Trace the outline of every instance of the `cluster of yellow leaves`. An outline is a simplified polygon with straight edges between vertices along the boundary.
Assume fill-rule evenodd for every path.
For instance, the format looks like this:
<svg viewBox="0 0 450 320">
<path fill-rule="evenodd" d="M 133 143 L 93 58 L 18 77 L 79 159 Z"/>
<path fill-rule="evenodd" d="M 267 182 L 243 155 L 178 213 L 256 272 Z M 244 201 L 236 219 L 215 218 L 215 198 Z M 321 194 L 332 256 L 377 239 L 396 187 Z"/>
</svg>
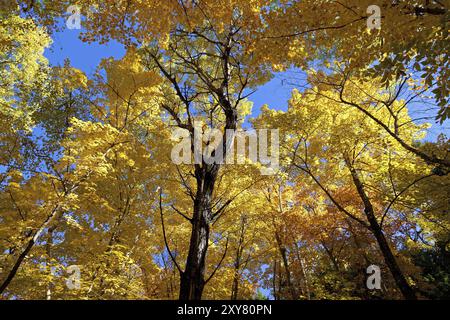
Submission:
<svg viewBox="0 0 450 320">
<path fill-rule="evenodd" d="M 205 277 L 209 280 L 203 297 L 214 299 L 256 297 L 258 287 L 271 288 L 275 298 L 360 298 L 367 294 L 358 286 L 368 262 L 384 263 L 371 233 L 343 213 L 343 209 L 356 219 L 364 220 L 364 206 L 359 198 L 346 162 L 350 159 L 360 175 L 375 210 L 402 268 L 411 279 L 420 273 L 409 257 L 396 249 L 403 246 L 414 249 L 422 247 L 416 239 L 406 240 L 419 227 L 430 242 L 446 238 L 449 220 L 440 208 L 448 208 L 448 196 L 443 199 L 441 190 L 448 186 L 448 178 L 435 177 L 409 189 L 410 183 L 431 170 L 430 166 L 410 154 L 387 132 L 364 113 L 341 101 L 342 97 L 376 116 L 388 128 L 395 131 L 392 114 L 401 125 L 397 136 L 411 145 L 424 138 L 427 126 L 413 123 L 403 99 L 399 98 L 389 108 L 381 108 L 372 102 L 385 100 L 389 95 L 385 85 L 394 75 L 367 78 L 367 65 L 378 60 L 381 69 L 402 69 L 407 61 L 418 60 L 417 69 L 423 71 L 421 63 L 430 66 L 424 81 L 412 85 L 416 90 L 428 86 L 445 62 L 446 37 L 436 17 L 414 17 L 420 26 L 411 31 L 408 23 L 416 0 L 397 7 L 382 1 L 383 28 L 376 32 L 366 33 L 366 9 L 373 2 L 331 1 L 208 0 L 202 1 L 109 1 L 81 0 L 76 3 L 84 9 L 95 6 L 97 12 L 86 21 L 87 33 L 83 36 L 86 41 L 117 39 L 129 47 L 122 60 L 105 59 L 93 81 L 69 65 L 54 68 L 48 75 L 43 51 L 50 42 L 48 35 L 30 20 L 11 15 L 0 22 L 0 46 L 1 50 L 0 123 L 5 129 L 1 136 L 1 164 L 10 162 L 17 131 L 33 129 L 32 115 L 37 106 L 28 104 L 27 94 L 49 82 L 49 90 L 42 94 L 44 103 L 34 117 L 51 136 L 51 129 L 62 127 L 62 135 L 55 135 L 50 154 L 37 156 L 36 173 L 12 169 L 2 180 L 0 198 L 0 273 L 3 279 L 27 243 L 36 236 L 37 242 L 8 289 L 7 297 L 41 298 L 50 292 L 52 298 L 104 299 L 121 298 L 177 298 L 179 275 L 173 257 L 183 270 L 193 226 L 190 221 L 197 182 L 191 166 L 175 166 L 170 161 L 170 128 L 176 122 L 191 116 L 205 127 L 214 125 L 223 126 L 225 118 L 218 102 L 217 88 L 223 85 L 217 48 L 235 31 L 240 43 L 233 49 L 228 96 L 233 96 L 245 80 L 253 87 L 269 79 L 272 71 L 283 71 L 292 65 L 305 68 L 316 58 L 330 58 L 329 49 L 341 62 L 332 66 L 360 73 L 349 79 L 345 92 L 340 94 L 327 81 L 339 83 L 340 75 L 309 71 L 310 88 L 302 92 L 294 90 L 286 112 L 263 108 L 260 116 L 252 122 L 255 128 L 278 128 L 282 135 L 282 171 L 274 177 L 261 179 L 257 164 L 246 161 L 244 165 L 221 168 L 212 196 L 212 211 L 219 214 L 213 218 Z M 168 82 L 177 80 L 197 92 L 192 115 L 184 110 L 186 101 L 181 101 Z M 68 290 L 64 281 L 68 262 L 80 266 L 82 272 L 81 291 Z M 164 81 L 148 58 L 149 50 L 155 47 L 162 56 L 159 62 L 174 74 Z M 244 99 L 236 106 L 240 125 L 251 112 L 252 102 Z M 36 3 L 35 9 L 65 10 L 67 1 Z M 68 99 L 73 93 L 89 97 L 81 102 L 81 110 L 71 110 L 74 100 Z M 444 156 L 449 142 L 441 141 L 439 145 L 429 146 L 430 152 Z M 181 119 L 169 119 L 160 106 L 168 103 Z M 393 282 L 389 277 L 386 297 L 399 297 Z M 440 78 L 441 97 L 448 96 L 447 84 Z M 212 81 L 206 85 L 201 80 L 203 70 L 207 70 Z M 198 54 L 195 66 L 182 60 Z M 440 227 L 424 218 L 423 213 L 442 223 Z M 56 106 L 60 107 L 63 118 L 55 120 Z M 424 59 L 435 54 L 441 58 L 430 61 Z M 204 28 L 210 32 L 193 37 Z M 327 61 L 323 65 L 330 70 L 332 64 Z M 416 43 L 415 49 L 402 49 Z M 163 238 L 162 221 L 167 238 Z M 176 256 L 169 258 L 168 249 Z M 178 74 L 187 76 L 180 81 Z"/>
</svg>

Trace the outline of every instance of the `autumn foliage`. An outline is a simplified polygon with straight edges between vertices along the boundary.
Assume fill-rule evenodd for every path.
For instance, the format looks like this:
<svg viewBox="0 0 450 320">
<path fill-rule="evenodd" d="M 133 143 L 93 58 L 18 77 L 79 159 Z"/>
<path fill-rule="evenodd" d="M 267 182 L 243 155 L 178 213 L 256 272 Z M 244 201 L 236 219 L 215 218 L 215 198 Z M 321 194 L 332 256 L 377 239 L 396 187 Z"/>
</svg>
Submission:
<svg viewBox="0 0 450 320">
<path fill-rule="evenodd" d="M 445 131 L 450 115 L 448 8 L 447 1 L 327 1 L 220 0 L 114 1 L 80 0 L 76 1 L 10 1 L 0 5 L 0 299 L 323 299 L 441 299 L 450 297 L 450 143 Z M 280 168 L 271 175 L 261 175 L 261 163 L 245 159 L 238 164 L 208 163 L 174 164 L 170 155 L 177 142 L 171 134 L 181 128 L 193 142 L 196 123 L 202 124 L 200 130 L 220 129 L 225 153 L 231 152 L 225 140 L 225 130 L 278 129 L 280 134 Z M 91 76 L 66 63 L 52 66 L 43 54 L 62 27 L 60 18 L 73 3 L 82 8 L 95 8 L 95 14 L 83 19 L 82 40 L 87 43 L 117 41 L 127 49 L 122 59 L 105 58 Z M 287 76 L 292 92 L 289 101 L 253 110 L 252 93 L 277 75 Z M 367 29 L 368 6 L 376 4 L 382 11 L 381 29 Z M 373 264 L 381 270 L 381 287 L 372 291 L 367 285 L 367 268 Z"/>
</svg>

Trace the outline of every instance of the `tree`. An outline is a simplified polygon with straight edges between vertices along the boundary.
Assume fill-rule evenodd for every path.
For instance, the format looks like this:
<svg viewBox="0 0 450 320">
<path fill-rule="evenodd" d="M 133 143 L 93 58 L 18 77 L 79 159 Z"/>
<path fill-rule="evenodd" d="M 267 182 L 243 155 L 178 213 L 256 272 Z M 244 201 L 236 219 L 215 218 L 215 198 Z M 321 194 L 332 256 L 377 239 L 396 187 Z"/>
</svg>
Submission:
<svg viewBox="0 0 450 320">
<path fill-rule="evenodd" d="M 144 13 L 134 24 L 148 27 L 146 14 L 156 15 L 159 10 L 165 9 L 178 14 L 179 20 L 169 21 L 151 26 L 148 34 L 141 32 L 133 35 L 123 32 L 113 36 L 124 42 L 139 47 L 144 57 L 148 70 L 157 70 L 163 78 L 162 88 L 166 98 L 161 104 L 161 108 L 169 114 L 176 126 L 188 131 L 191 139 L 191 148 L 194 149 L 194 138 L 195 121 L 201 121 L 209 128 L 222 130 L 223 134 L 218 147 L 209 154 L 215 156 L 220 153 L 226 159 L 233 137 L 226 137 L 226 132 L 236 130 L 241 116 L 240 107 L 246 96 L 245 90 L 255 85 L 267 76 L 260 67 L 252 65 L 252 55 L 247 54 L 248 45 L 246 41 L 254 37 L 246 26 L 251 18 L 256 23 L 261 23 L 258 13 L 263 4 L 255 3 L 239 7 L 232 1 L 219 13 L 213 6 L 194 3 L 190 6 L 177 2 L 162 3 L 150 3 L 136 7 L 99 8 L 104 19 L 96 21 L 91 25 L 92 35 L 107 39 L 113 34 L 98 32 L 99 25 L 109 28 L 114 26 L 103 24 L 111 18 L 122 17 L 128 21 L 128 14 L 137 10 Z M 180 299 L 200 299 L 205 285 L 205 263 L 209 242 L 211 224 L 229 203 L 228 201 L 216 208 L 213 199 L 221 164 L 202 159 L 200 163 L 196 163 L 194 167 L 195 187 L 192 191 L 192 208 L 190 244 L 184 270 L 176 264 L 181 274 L 180 291 Z M 162 40 L 155 42 L 149 35 L 159 34 Z"/>
<path fill-rule="evenodd" d="M 60 16 L 73 4 L 70 0 L 1 2 L 0 105 L 0 297 L 8 299 L 290 299 L 388 299 L 444 298 L 448 289 L 446 264 L 449 238 L 449 140 L 442 132 L 435 140 L 426 122 L 437 116 L 443 122 L 448 115 L 447 6 L 439 1 L 330 1 L 216 0 L 118 1 L 78 0 L 83 30 L 81 37 L 86 43 L 117 41 L 126 48 L 124 57 L 103 59 L 94 74 L 88 76 L 67 62 L 57 66 L 49 65 L 43 54 L 55 32 L 62 29 Z M 280 129 L 280 166 L 269 176 L 261 176 L 262 163 L 248 154 L 236 156 L 236 131 Z M 252 114 L 252 93 L 279 71 L 301 68 L 306 81 L 295 81 L 287 112 L 266 106 Z M 382 275 L 382 289 L 374 291 L 366 286 L 367 266 L 378 265 Z M 67 281 L 79 276 L 75 290 Z M 253 139 L 245 138 L 245 147 L 249 147 Z M 414 110 L 426 113 L 414 118 Z"/>
<path fill-rule="evenodd" d="M 400 78 L 414 71 L 418 73 L 419 77 L 426 83 L 440 108 L 436 118 L 442 122 L 449 117 L 448 62 L 449 41 L 448 26 L 448 4 L 441 1 L 387 1 L 317 1 L 310 1 L 296 1 L 287 6 L 282 6 L 268 14 L 269 33 L 265 36 L 275 42 L 278 48 L 277 53 L 266 49 L 273 44 L 261 42 L 262 47 L 258 50 L 274 59 L 274 63 L 284 67 L 294 65 L 304 69 L 317 58 L 330 62 L 337 60 L 346 64 L 346 73 L 351 71 L 359 77 L 368 75 L 372 78 L 381 77 L 382 85 L 388 86 Z M 320 12 L 320 20 L 315 16 L 314 12 Z"/>
<path fill-rule="evenodd" d="M 406 299 L 414 299 L 416 295 L 409 284 L 394 255 L 383 228 L 386 224 L 387 217 L 395 212 L 399 201 L 409 193 L 420 182 L 433 176 L 433 173 L 423 176 L 418 173 L 423 171 L 423 164 L 413 162 L 408 165 L 409 173 L 401 172 L 408 179 L 397 182 L 398 173 L 394 173 L 408 163 L 406 151 L 398 148 L 402 144 L 383 133 L 383 129 L 368 121 L 372 120 L 363 114 L 356 114 L 350 109 L 323 97 L 338 96 L 335 92 L 321 92 L 315 95 L 315 89 L 311 92 L 306 91 L 303 95 L 294 91 L 288 112 L 284 114 L 265 109 L 258 121 L 269 121 L 274 125 L 286 128 L 286 155 L 293 166 L 312 180 L 340 212 L 360 224 L 371 232 L 398 287 Z M 336 194 L 342 184 L 355 191 L 359 200 L 351 206 Z M 418 135 L 420 128 L 409 121 L 403 129 L 403 134 L 408 136 L 408 140 Z M 408 118 L 407 109 L 403 108 L 402 112 L 399 116 L 403 122 Z M 385 118 L 389 116 L 388 112 L 384 111 Z"/>
</svg>

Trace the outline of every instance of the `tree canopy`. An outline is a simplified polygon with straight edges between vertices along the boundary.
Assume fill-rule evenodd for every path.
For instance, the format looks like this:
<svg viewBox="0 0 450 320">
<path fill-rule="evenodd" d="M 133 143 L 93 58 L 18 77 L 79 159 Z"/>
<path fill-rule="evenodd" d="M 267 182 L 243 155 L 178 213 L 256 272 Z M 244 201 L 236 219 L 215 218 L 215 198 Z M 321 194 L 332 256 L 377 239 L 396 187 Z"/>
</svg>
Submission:
<svg viewBox="0 0 450 320">
<path fill-rule="evenodd" d="M 341 299 L 449 299 L 450 205 L 450 144 L 445 127 L 450 116 L 448 6 L 445 1 L 351 1 L 197 0 L 35 1 L 0 2 L 0 299 L 271 299 L 282 300 Z M 117 41 L 127 50 L 123 58 L 104 58 L 91 75 L 72 66 L 68 59 L 61 65 L 50 64 L 45 54 L 56 34 L 67 25 L 60 20 L 72 5 L 83 9 L 81 38 L 85 43 Z M 285 111 L 280 104 L 253 111 L 252 94 L 277 75 L 287 76 L 293 69 L 295 76 L 286 80 L 293 89 Z M 375 289 L 369 287 L 368 270 L 379 268 L 382 286 Z M 181 161 L 173 161 L 179 150 L 190 154 Z M 268 159 L 280 158 L 276 167 L 267 168 Z M 438 134 L 431 134 L 431 124 L 438 128 Z M 247 152 L 239 154 L 239 143 Z M 372 19 L 381 22 L 374 29 Z M 271 151 L 263 157 L 264 146 Z M 198 159 L 197 147 L 203 152 Z"/>
</svg>

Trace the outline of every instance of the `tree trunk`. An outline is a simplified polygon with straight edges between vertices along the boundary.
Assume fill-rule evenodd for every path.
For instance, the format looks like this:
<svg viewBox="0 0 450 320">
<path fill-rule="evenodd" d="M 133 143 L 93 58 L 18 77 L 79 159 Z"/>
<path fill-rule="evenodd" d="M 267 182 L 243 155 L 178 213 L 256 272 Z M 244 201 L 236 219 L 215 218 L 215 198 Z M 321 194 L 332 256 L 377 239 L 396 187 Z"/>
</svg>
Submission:
<svg viewBox="0 0 450 320">
<path fill-rule="evenodd" d="M 240 270 L 241 264 L 241 256 L 242 252 L 240 247 L 239 245 L 236 255 L 236 259 L 234 265 L 234 271 L 232 287 L 231 294 L 231 300 L 237 300 L 238 296 L 239 286 Z"/>
<path fill-rule="evenodd" d="M 233 281 L 231 296 L 231 300 L 237 300 L 239 288 L 239 269 L 236 267 L 235 266 Z"/>
<path fill-rule="evenodd" d="M 211 170 L 203 169 L 196 169 L 197 185 L 197 191 L 194 203 L 194 209 L 192 221 L 192 228 L 188 255 L 184 272 L 181 272 L 179 300 L 200 300 L 202 295 L 205 284 L 205 264 L 209 238 L 210 234 L 210 221 L 212 217 L 211 200 L 217 173 L 216 169 Z M 212 165 L 213 168 L 218 166 Z"/>
<path fill-rule="evenodd" d="M 405 299 L 412 300 L 416 300 L 417 298 L 415 293 L 406 280 L 399 266 L 379 225 L 375 217 L 372 212 L 366 212 L 368 217 L 372 232 L 376 238 L 385 261 L 388 267 L 391 272 L 398 287 Z"/>
<path fill-rule="evenodd" d="M 30 235 L 29 234 L 29 239 L 23 251 L 19 254 L 12 267 L 1 284 L 0 287 L 0 294 L 3 294 L 6 289 L 14 278 L 22 263 L 29 253 L 34 246 L 37 241 L 40 237 L 51 224 L 62 216 L 62 212 L 59 211 L 59 205 L 56 205 L 49 216 L 47 218 L 45 222 L 36 230 L 32 231 Z"/>
<path fill-rule="evenodd" d="M 299 247 L 297 242 L 295 241 L 296 254 L 300 269 L 301 274 L 303 278 L 304 286 L 304 292 L 302 293 L 306 294 L 307 299 L 310 300 L 311 300 L 311 295 L 309 287 L 308 276 L 307 276 L 305 263 L 302 258 L 300 254 L 300 247 Z"/>
<path fill-rule="evenodd" d="M 239 287 L 240 273 L 242 257 L 243 252 L 244 248 L 244 241 L 246 225 L 247 221 L 245 216 L 244 216 L 242 217 L 241 218 L 241 226 L 239 235 L 238 246 L 236 251 L 236 255 L 234 265 L 234 272 L 232 288 L 231 293 L 231 300 L 237 300 L 238 296 Z"/>
<path fill-rule="evenodd" d="M 191 221 L 192 227 L 189 250 L 184 271 L 180 275 L 180 289 L 179 300 L 200 300 L 202 295 L 205 284 L 205 264 L 210 233 L 210 224 L 214 217 L 212 210 L 212 198 L 216 181 L 221 165 L 220 163 L 206 164 L 203 158 L 202 165 L 195 165 L 196 191 L 194 202 L 193 216 Z M 237 110 L 233 108 L 223 92 L 219 94 L 219 103 L 225 109 L 226 122 L 222 142 L 223 158 L 225 159 L 229 150 L 232 146 L 234 135 L 231 137 L 227 137 L 227 130 L 236 130 L 237 126 Z M 191 147 L 194 151 L 195 140 L 194 135 L 192 139 Z M 210 156 L 214 156 L 215 150 Z"/>
<path fill-rule="evenodd" d="M 278 246 L 279 251 L 283 262 L 285 277 L 286 275 L 286 284 L 288 288 L 292 300 L 298 300 L 298 296 L 297 291 L 293 284 L 291 274 L 289 262 L 287 255 L 287 250 L 285 246 L 284 246 L 280 237 L 278 233 L 276 231 L 275 235 Z"/>
<path fill-rule="evenodd" d="M 395 282 L 405 299 L 412 300 L 416 300 L 417 298 L 415 293 L 411 286 L 408 283 L 395 258 L 384 234 L 376 218 L 372 204 L 366 193 L 363 185 L 356 171 L 353 167 L 348 159 L 346 159 L 346 163 L 351 173 L 353 181 L 362 200 L 365 207 L 364 211 L 369 222 L 370 228 L 376 239 L 385 261 L 393 277 Z"/>
<path fill-rule="evenodd" d="M 279 226 L 275 219 L 273 212 L 271 216 L 274 230 L 274 234 L 276 242 L 283 264 L 285 277 L 286 277 L 286 284 L 290 295 L 292 300 L 298 300 L 298 296 L 297 291 L 292 282 L 292 280 L 287 251 L 286 247 L 282 239 L 280 234 L 283 234 L 283 229 L 280 230 Z M 282 193 L 281 186 L 278 186 L 278 210 L 276 215 L 282 216 L 284 214 L 284 210 L 283 205 L 281 193 Z"/>
</svg>

